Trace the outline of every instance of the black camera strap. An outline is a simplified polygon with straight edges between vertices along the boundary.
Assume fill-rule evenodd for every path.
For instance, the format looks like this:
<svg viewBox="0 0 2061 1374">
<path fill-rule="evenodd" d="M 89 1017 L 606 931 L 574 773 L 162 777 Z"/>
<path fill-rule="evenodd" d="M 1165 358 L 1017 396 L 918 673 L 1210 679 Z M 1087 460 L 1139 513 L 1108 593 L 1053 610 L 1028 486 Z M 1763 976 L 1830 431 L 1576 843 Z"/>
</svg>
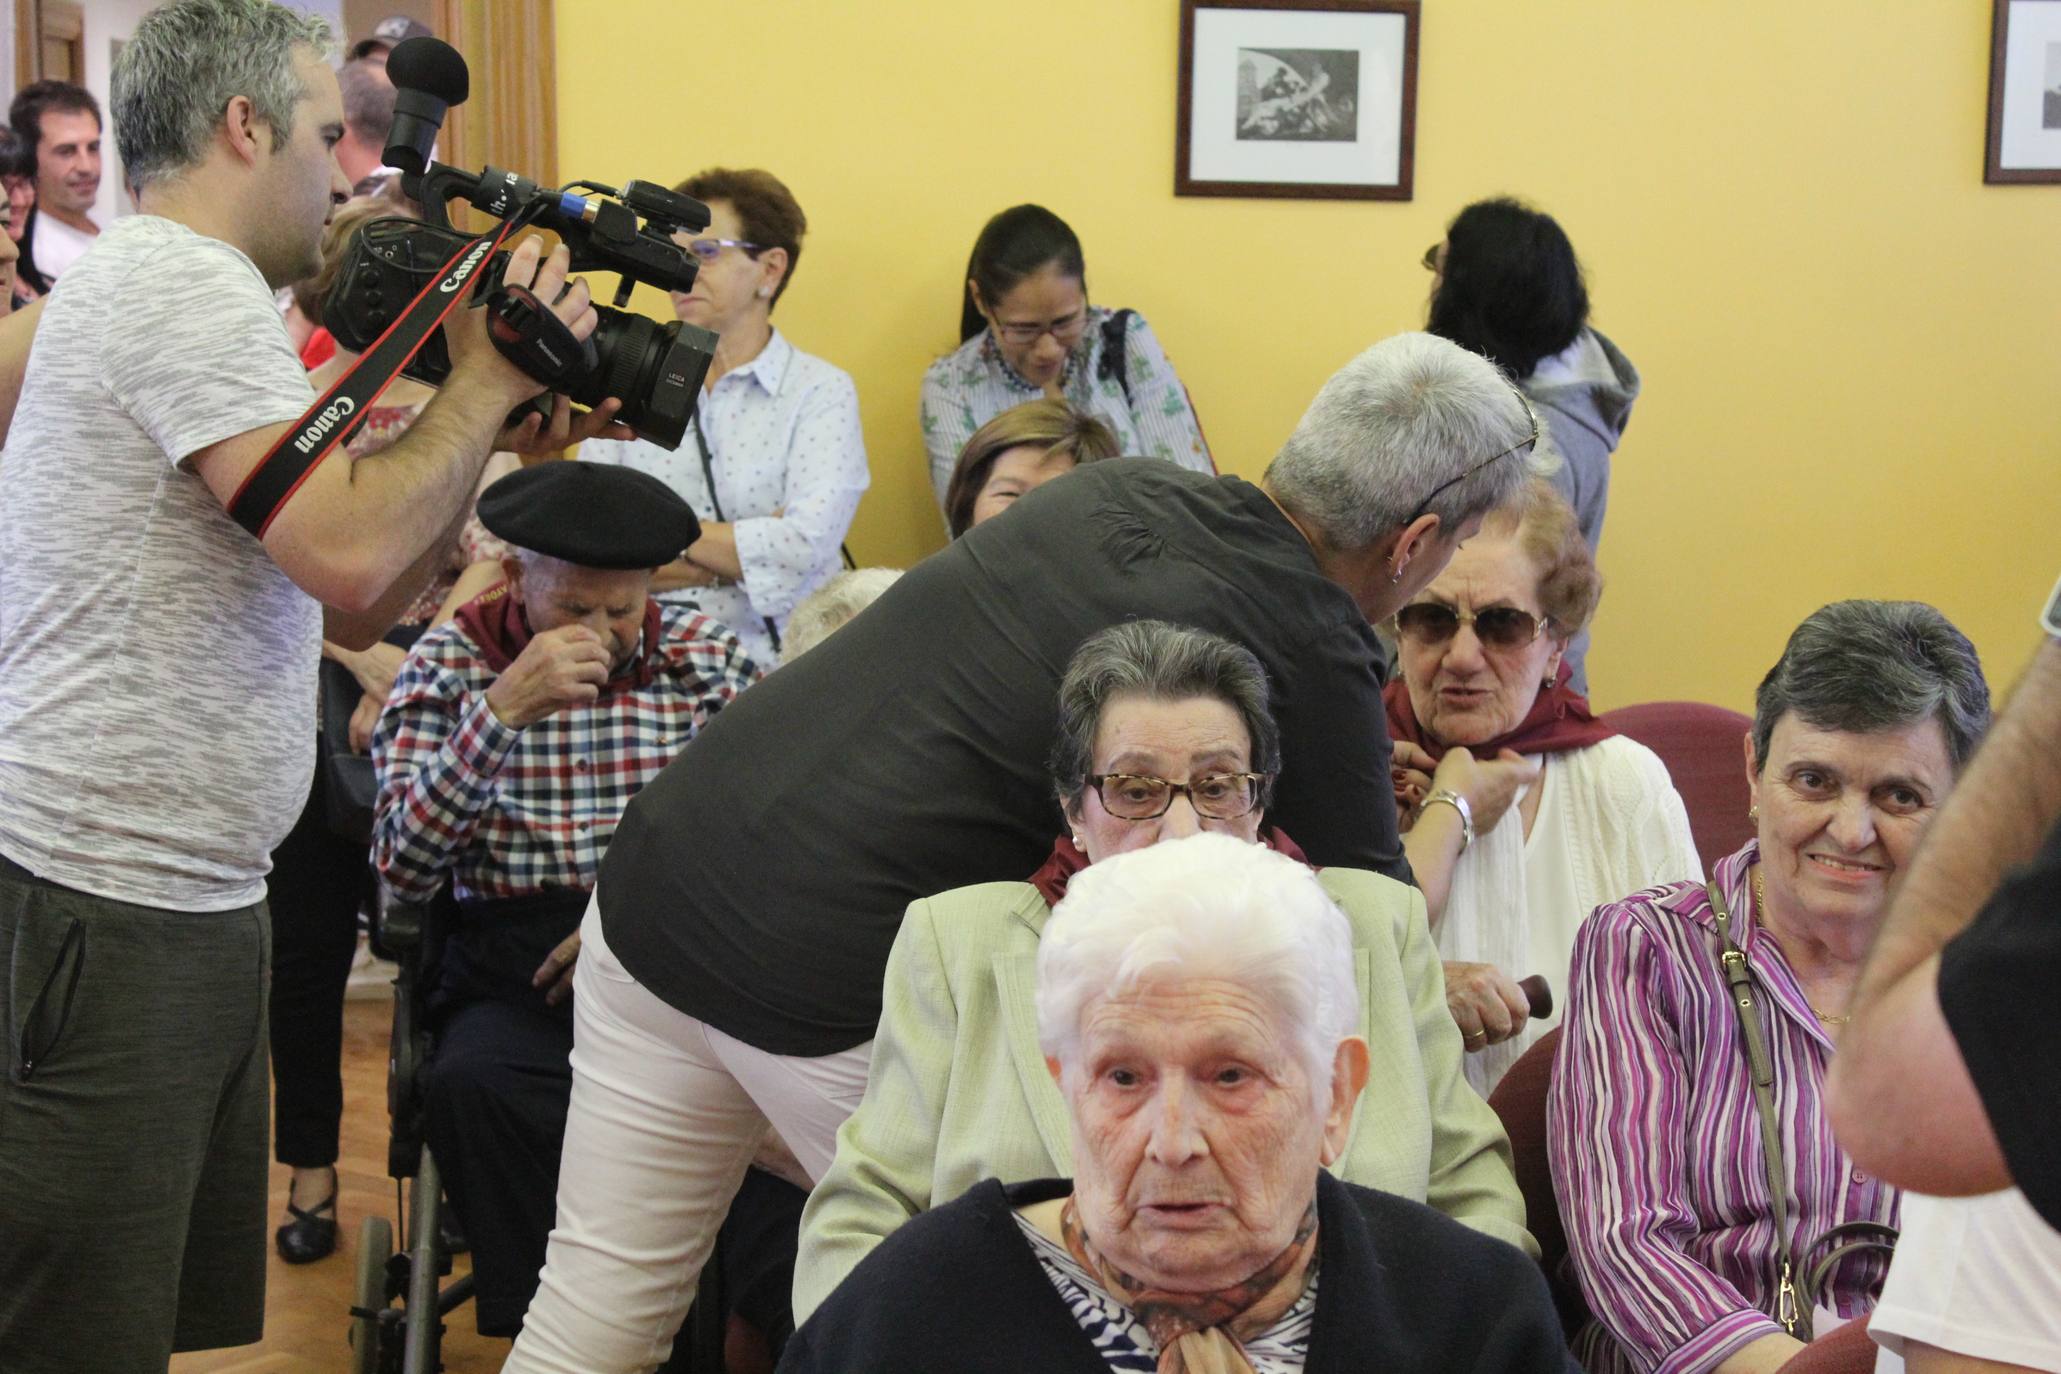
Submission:
<svg viewBox="0 0 2061 1374">
<path fill-rule="evenodd" d="M 449 314 L 472 294 L 467 288 L 473 276 L 524 218 L 515 216 L 463 245 L 351 368 L 299 418 L 251 472 L 228 504 L 229 515 L 259 540 L 315 467 L 358 428 L 359 418 L 400 373 Z"/>
</svg>

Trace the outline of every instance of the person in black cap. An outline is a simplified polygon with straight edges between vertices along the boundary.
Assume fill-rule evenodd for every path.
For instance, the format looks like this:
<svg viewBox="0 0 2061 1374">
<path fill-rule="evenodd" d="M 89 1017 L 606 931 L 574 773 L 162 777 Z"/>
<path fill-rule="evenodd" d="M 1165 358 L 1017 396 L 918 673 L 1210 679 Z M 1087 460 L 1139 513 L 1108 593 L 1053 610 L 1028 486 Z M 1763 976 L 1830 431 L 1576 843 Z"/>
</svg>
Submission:
<svg viewBox="0 0 2061 1374">
<path fill-rule="evenodd" d="M 425 902 L 449 882 L 459 912 L 432 1000 L 437 1047 L 426 1087 L 425 1137 L 444 1169 L 446 1189 L 472 1239 L 480 1333 L 514 1335 L 534 1289 L 553 1218 L 558 1160 L 570 1093 L 572 968 L 579 952 L 578 930 L 605 850 L 630 797 L 760 673 L 729 630 L 686 608 L 662 606 L 647 595 L 651 573 L 699 537 L 696 516 L 662 481 L 631 469 L 550 461 L 499 479 L 478 500 L 481 522 L 518 551 L 504 563 L 507 579 L 420 639 L 401 668 L 373 738 L 379 785 L 373 856 L 384 882 L 400 897 Z"/>
<path fill-rule="evenodd" d="M 368 59 L 383 63 L 393 47 L 410 38 L 434 36 L 434 31 L 427 25 L 406 15 L 389 15 L 379 21 L 368 36 L 354 44 L 348 55 L 350 60 Z"/>
</svg>

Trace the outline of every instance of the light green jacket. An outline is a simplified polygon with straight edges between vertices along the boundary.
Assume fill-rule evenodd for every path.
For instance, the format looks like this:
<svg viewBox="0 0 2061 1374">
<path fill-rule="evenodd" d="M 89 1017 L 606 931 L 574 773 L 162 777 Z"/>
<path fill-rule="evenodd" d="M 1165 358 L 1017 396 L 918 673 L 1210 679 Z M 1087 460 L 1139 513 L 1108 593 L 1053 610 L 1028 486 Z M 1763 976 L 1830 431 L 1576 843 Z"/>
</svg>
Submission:
<svg viewBox="0 0 2061 1374">
<path fill-rule="evenodd" d="M 915 1214 L 953 1200 L 989 1176 L 1007 1183 L 1072 1175 L 1070 1117 L 1038 1046 L 1034 1010 L 1035 958 L 1049 909 L 1035 887 L 1022 883 L 989 883 L 960 889 L 911 904 L 886 965 L 883 1006 L 864 1100 L 839 1131 L 836 1158 L 806 1204 L 795 1280 L 794 1319 L 802 1323 L 870 1251 Z M 1359 1029 L 1371 1051 L 1371 1077 L 1357 1105 L 1345 1152 L 1332 1171 L 1345 1180 L 1426 1203 L 1471 1226 L 1535 1254 L 1500 1121 L 1462 1076 L 1462 1041 L 1445 1002 L 1442 967 L 1417 890 L 1371 872 L 1331 868 L 1319 878 L 1351 922 L 1363 1008 Z"/>
</svg>

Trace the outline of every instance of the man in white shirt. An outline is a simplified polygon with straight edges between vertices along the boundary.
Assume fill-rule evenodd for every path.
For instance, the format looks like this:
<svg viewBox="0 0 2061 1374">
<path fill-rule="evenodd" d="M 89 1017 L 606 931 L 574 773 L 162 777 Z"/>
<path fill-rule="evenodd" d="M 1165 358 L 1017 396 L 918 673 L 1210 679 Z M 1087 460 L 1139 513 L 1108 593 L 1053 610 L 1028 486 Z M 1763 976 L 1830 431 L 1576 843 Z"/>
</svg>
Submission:
<svg viewBox="0 0 2061 1374">
<path fill-rule="evenodd" d="M 25 87 L 13 100 L 8 118 L 19 135 L 34 149 L 36 197 L 30 229 L 23 241 L 22 275 L 43 292 L 90 247 L 101 232 L 89 214 L 97 196 L 102 172 L 102 120 L 98 103 L 89 91 L 72 83 L 45 79 Z"/>
<path fill-rule="evenodd" d="M 541 390 L 491 346 L 481 309 L 457 309 L 444 323 L 453 372 L 405 436 L 377 455 L 352 461 L 340 448 L 305 472 L 254 537 L 226 510 L 277 446 L 289 453 L 315 398 L 273 303 L 272 291 L 317 269 L 323 223 L 348 190 L 333 154 L 344 120 L 324 23 L 265 0 L 169 0 L 141 20 L 112 73 L 114 130 L 141 212 L 117 221 L 42 306 L 24 362 L 18 329 L 0 329 L 0 397 L 20 387 L 0 464 L 0 924 L 0 1028 L 0 1363 L 9 1372 L 164 1369 L 173 1351 L 248 1343 L 261 1337 L 266 1243 L 268 858 L 303 807 L 312 770 L 316 664 L 323 637 L 361 649 L 380 635 L 438 564 L 496 443 L 561 447 L 583 434 L 502 428 L 510 410 Z M 596 326 L 586 287 L 532 237 L 514 249 L 504 279 L 533 289 L 580 338 Z"/>
</svg>

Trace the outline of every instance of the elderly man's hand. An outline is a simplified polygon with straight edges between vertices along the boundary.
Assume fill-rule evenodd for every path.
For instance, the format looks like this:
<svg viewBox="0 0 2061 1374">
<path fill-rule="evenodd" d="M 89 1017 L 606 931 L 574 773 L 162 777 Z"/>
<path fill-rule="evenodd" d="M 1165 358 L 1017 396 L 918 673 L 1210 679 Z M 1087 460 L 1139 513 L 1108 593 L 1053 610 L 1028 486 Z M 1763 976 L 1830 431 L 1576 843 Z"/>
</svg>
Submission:
<svg viewBox="0 0 2061 1374">
<path fill-rule="evenodd" d="M 565 709 L 595 702 L 611 670 L 611 654 L 599 635 L 585 625 L 574 624 L 538 633 L 488 690 L 485 699 L 496 718 L 509 727 L 524 728 Z"/>
<path fill-rule="evenodd" d="M 348 723 L 349 747 L 354 754 L 361 755 L 369 754 L 372 740 L 382 711 L 385 698 L 363 693 Z"/>
<path fill-rule="evenodd" d="M 1508 976 L 1489 964 L 1449 961 L 1443 965 L 1449 1010 L 1462 1034 L 1465 1050 L 1472 1053 L 1515 1036 L 1529 1019 L 1529 1001 L 1522 989 Z"/>
<path fill-rule="evenodd" d="M 548 1005 L 556 1006 L 572 995 L 574 966 L 580 949 L 580 933 L 576 930 L 548 955 L 533 976 L 533 988 L 546 989 L 545 1000 Z"/>
</svg>

